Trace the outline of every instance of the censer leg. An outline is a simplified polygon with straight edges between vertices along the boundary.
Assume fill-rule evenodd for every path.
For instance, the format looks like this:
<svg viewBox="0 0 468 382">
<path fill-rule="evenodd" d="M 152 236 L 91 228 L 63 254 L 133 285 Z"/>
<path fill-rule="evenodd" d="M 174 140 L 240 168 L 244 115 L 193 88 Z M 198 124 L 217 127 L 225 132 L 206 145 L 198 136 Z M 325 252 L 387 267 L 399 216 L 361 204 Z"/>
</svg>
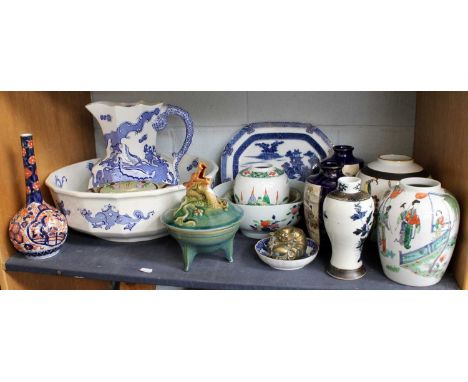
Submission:
<svg viewBox="0 0 468 382">
<path fill-rule="evenodd" d="M 233 262 L 233 250 L 234 238 L 231 239 L 226 241 L 223 246 L 223 249 L 225 253 L 225 257 L 229 262 Z"/>
<path fill-rule="evenodd" d="M 186 272 L 189 271 L 193 261 L 197 253 L 195 249 L 192 246 L 188 245 L 184 245 L 182 246 L 184 265 L 184 269 Z"/>
</svg>

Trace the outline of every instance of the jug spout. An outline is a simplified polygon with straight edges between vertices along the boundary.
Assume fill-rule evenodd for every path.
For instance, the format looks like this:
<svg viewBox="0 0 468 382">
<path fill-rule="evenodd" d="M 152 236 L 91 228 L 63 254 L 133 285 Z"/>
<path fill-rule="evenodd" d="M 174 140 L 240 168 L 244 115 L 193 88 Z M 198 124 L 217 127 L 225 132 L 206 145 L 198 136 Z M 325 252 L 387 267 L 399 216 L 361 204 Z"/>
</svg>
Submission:
<svg viewBox="0 0 468 382">
<path fill-rule="evenodd" d="M 111 122 L 113 118 L 113 111 L 116 104 L 109 102 L 99 101 L 90 103 L 85 106 L 87 110 L 91 113 L 96 120 L 100 123 L 103 121 Z"/>
</svg>

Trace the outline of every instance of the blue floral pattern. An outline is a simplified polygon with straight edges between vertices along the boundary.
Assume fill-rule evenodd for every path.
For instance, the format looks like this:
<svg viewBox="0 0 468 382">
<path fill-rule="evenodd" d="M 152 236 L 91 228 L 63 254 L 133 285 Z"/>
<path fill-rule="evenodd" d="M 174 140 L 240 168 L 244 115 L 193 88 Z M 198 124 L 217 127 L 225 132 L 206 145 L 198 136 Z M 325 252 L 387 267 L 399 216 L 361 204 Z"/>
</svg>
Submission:
<svg viewBox="0 0 468 382">
<path fill-rule="evenodd" d="M 290 179 L 297 179 L 304 182 L 306 178 L 309 174 L 310 168 L 304 164 L 303 159 L 305 157 L 309 157 L 309 161 L 316 158 L 315 154 L 310 151 L 308 151 L 303 155 L 300 150 L 294 149 L 286 152 L 285 156 L 289 158 L 289 162 L 284 163 L 282 166 L 285 171 Z"/>
<path fill-rule="evenodd" d="M 186 168 L 187 171 L 193 171 L 191 170 L 196 169 L 199 164 L 199 158 L 195 158 Z"/>
<path fill-rule="evenodd" d="M 230 140 L 224 148 L 221 159 L 221 179 L 223 183 L 230 179 L 234 179 L 238 172 L 244 167 L 260 161 L 273 161 L 279 167 L 283 167 L 289 178 L 304 181 L 317 166 L 320 161 L 325 159 L 332 154 L 332 145 L 329 139 L 321 130 L 310 124 L 290 122 L 264 122 L 250 124 L 239 130 Z M 252 151 L 252 147 L 259 148 L 258 153 Z M 290 129 L 283 132 L 280 127 Z M 251 161 L 248 158 L 252 158 L 258 161 Z M 244 154 L 247 150 L 250 154 Z"/>
<path fill-rule="evenodd" d="M 56 174 L 55 176 L 55 183 L 57 187 L 62 188 L 63 188 L 64 183 L 68 181 L 67 177 L 66 176 L 62 176 L 60 179 Z"/>
<path fill-rule="evenodd" d="M 70 210 L 65 208 L 64 202 L 61 199 L 58 204 L 59 209 L 62 213 L 63 215 L 68 216 L 69 216 L 71 212 Z"/>
<path fill-rule="evenodd" d="M 338 185 L 337 190 L 341 192 L 344 192 L 348 190 L 348 188 L 346 184 L 339 182 L 338 181 Z"/>
<path fill-rule="evenodd" d="M 355 213 L 350 217 L 354 222 L 359 220 L 362 224 L 362 226 L 354 231 L 353 230 L 353 234 L 358 236 L 359 238 L 358 244 L 356 248 L 358 249 L 362 249 L 364 243 L 369 233 L 372 226 L 373 218 L 373 213 L 369 213 L 369 211 L 362 211 L 362 207 L 360 202 L 354 204 Z M 365 221 L 362 220 L 368 215 Z"/>
<path fill-rule="evenodd" d="M 232 145 L 228 143 L 225 147 L 222 153 L 223 156 L 228 156 L 232 155 L 233 151 L 233 149 Z"/>
<path fill-rule="evenodd" d="M 102 114 L 101 116 L 100 114 L 100 120 L 107 121 L 109 122 L 113 120 L 112 119 L 111 115 L 107 114 L 107 115 Z"/>
<path fill-rule="evenodd" d="M 284 141 L 275 141 L 272 143 L 255 143 L 255 146 L 257 146 L 261 148 L 261 152 L 259 155 L 255 156 L 255 158 L 265 160 L 280 158 L 282 157 L 278 152 L 278 146 L 284 143 Z"/>
</svg>

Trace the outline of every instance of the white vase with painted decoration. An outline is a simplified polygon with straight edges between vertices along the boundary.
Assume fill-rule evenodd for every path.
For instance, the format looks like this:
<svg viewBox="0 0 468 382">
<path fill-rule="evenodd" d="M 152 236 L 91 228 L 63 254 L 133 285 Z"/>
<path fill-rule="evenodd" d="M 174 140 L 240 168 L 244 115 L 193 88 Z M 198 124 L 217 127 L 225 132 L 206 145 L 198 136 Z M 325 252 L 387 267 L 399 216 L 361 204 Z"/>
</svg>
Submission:
<svg viewBox="0 0 468 382">
<path fill-rule="evenodd" d="M 365 241 L 368 236 L 373 222 L 374 202 L 371 196 L 367 193 L 361 190 L 361 180 L 356 177 L 343 177 L 338 180 L 337 189 L 326 196 L 323 207 L 323 215 L 325 228 L 331 242 L 332 250 L 332 256 L 327 271 L 332 277 L 345 280 L 352 280 L 360 278 L 364 276 L 366 271 L 361 258 L 362 249 Z"/>
<path fill-rule="evenodd" d="M 459 206 L 454 196 L 441 187 L 441 183 L 433 179 L 421 178 L 408 178 L 401 180 L 400 184 L 387 193 L 381 203 L 377 227 L 380 258 L 385 275 L 392 280 L 401 284 L 412 286 L 429 286 L 438 283 L 444 274 L 452 256 L 457 237 L 460 218 L 460 211 Z"/>
</svg>

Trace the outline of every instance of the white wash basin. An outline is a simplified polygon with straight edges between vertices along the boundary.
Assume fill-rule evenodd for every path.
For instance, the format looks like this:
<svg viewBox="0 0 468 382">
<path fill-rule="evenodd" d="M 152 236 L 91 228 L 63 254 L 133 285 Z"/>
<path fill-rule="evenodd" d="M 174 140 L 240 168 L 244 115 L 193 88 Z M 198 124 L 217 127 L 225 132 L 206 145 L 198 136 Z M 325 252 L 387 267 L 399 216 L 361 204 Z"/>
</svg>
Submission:
<svg viewBox="0 0 468 382">
<path fill-rule="evenodd" d="M 215 179 L 219 167 L 213 162 L 193 155 L 185 155 L 179 165 L 180 185 L 167 187 L 162 189 L 124 193 L 95 193 L 87 191 L 92 166 L 98 159 L 93 159 L 66 166 L 51 173 L 46 180 L 46 184 L 49 188 L 56 206 L 64 213 L 71 228 L 107 240 L 121 242 L 135 242 L 153 239 L 167 235 L 166 229 L 159 217 L 168 209 L 176 207 L 185 195 L 185 187 L 181 184 L 189 179 L 191 174 L 196 168 L 199 161 L 207 163 L 207 175 Z"/>
</svg>

